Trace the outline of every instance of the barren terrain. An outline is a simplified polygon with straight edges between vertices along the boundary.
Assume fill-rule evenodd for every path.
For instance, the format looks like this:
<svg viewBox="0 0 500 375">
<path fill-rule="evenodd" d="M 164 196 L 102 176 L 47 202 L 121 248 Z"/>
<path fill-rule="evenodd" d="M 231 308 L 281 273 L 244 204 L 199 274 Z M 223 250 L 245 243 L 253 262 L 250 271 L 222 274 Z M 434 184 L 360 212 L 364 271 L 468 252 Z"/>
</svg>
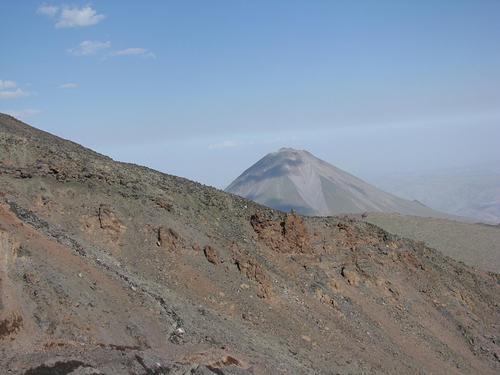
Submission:
<svg viewBox="0 0 500 375">
<path fill-rule="evenodd" d="M 419 242 L 392 235 L 372 224 L 351 218 L 308 218 L 269 209 L 233 195 L 186 180 L 130 164 L 119 163 L 80 146 L 34 129 L 6 115 L 0 115 L 0 362 L 3 373 L 33 375 L 60 374 L 497 374 L 500 370 L 500 275 L 468 267 Z"/>
<path fill-rule="evenodd" d="M 392 233 L 419 241 L 423 241 L 430 246 L 439 250 L 444 254 L 469 265 L 493 272 L 500 273 L 500 225 L 492 225 L 476 223 L 467 223 L 451 220 L 436 218 L 427 218 L 380 213 L 368 213 L 366 220 Z"/>
</svg>

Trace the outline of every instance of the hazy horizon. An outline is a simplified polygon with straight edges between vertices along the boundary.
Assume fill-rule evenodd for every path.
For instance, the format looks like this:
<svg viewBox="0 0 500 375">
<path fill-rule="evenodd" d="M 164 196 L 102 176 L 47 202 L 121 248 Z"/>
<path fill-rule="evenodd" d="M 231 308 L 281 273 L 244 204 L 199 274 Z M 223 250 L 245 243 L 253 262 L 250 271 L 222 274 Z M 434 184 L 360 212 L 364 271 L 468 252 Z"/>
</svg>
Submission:
<svg viewBox="0 0 500 375">
<path fill-rule="evenodd" d="M 500 3 L 495 1 L 450 1 L 403 3 L 395 1 L 340 3 L 327 1 L 219 2 L 215 5 L 204 2 L 159 2 L 144 8 L 131 1 L 59 2 L 1 2 L 0 13 L 7 15 L 0 26 L 0 43 L 10 57 L 0 61 L 0 112 L 10 113 L 37 127 L 67 138 L 119 160 L 132 162 L 222 188 L 260 158 L 284 146 L 305 149 L 328 162 L 371 182 L 385 175 L 410 172 L 421 173 L 500 161 L 500 114 Z"/>
</svg>

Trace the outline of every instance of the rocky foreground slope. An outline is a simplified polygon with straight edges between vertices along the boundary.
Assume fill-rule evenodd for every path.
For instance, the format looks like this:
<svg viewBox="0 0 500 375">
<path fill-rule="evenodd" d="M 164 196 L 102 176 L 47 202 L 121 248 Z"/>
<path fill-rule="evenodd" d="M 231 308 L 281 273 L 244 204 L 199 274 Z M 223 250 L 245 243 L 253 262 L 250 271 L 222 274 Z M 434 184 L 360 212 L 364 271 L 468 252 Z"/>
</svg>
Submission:
<svg viewBox="0 0 500 375">
<path fill-rule="evenodd" d="M 7 374 L 342 374 L 497 374 L 500 369 L 500 298 L 499 275 L 470 268 L 416 242 L 392 236 L 372 224 L 347 218 L 304 218 L 268 209 L 233 195 L 134 165 L 119 163 L 80 146 L 36 130 L 8 116 L 0 114 L 0 372 Z"/>
</svg>

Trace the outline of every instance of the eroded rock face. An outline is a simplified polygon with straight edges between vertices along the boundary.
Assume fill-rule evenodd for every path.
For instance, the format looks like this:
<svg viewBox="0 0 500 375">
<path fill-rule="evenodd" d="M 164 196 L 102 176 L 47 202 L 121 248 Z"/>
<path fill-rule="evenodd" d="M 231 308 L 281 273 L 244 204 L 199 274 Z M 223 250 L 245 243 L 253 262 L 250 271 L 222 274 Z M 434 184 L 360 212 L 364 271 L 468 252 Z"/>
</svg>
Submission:
<svg viewBox="0 0 500 375">
<path fill-rule="evenodd" d="M 23 321 L 22 316 L 15 312 L 11 312 L 6 314 L 0 314 L 0 340 L 16 333 L 21 329 Z"/>
<path fill-rule="evenodd" d="M 119 236 L 123 232 L 125 231 L 126 227 L 113 211 L 110 205 L 102 204 L 99 206 L 98 215 L 100 228 L 115 236 Z"/>
<path fill-rule="evenodd" d="M 14 336 L 23 328 L 23 319 L 20 307 L 17 299 L 19 298 L 16 286 L 9 276 L 9 273 L 14 266 L 16 259 L 21 251 L 21 246 L 12 237 L 9 233 L 3 230 L 0 225 L 0 340 L 5 340 Z"/>
<path fill-rule="evenodd" d="M 167 228 L 163 226 L 159 226 L 157 233 L 157 245 L 168 249 L 173 251 L 178 249 L 181 244 L 182 240 L 177 232 L 171 228 Z"/>
<path fill-rule="evenodd" d="M 233 257 L 233 261 L 237 267 L 239 271 L 243 274 L 250 280 L 257 283 L 257 296 L 261 298 L 266 298 L 271 296 L 272 292 L 272 283 L 270 278 L 267 273 L 261 265 L 254 259 L 250 255 L 246 254 L 238 248 L 236 244 L 233 244 L 232 247 Z"/>
<path fill-rule="evenodd" d="M 215 265 L 220 264 L 222 261 L 216 249 L 209 245 L 206 245 L 203 250 L 205 256 L 208 261 L 209 262 Z"/>
<path fill-rule="evenodd" d="M 293 213 L 287 215 L 280 221 L 262 218 L 260 215 L 256 214 L 251 217 L 250 223 L 260 239 L 274 250 L 281 253 L 312 253 L 311 238 L 304 222 L 303 218 Z"/>
<path fill-rule="evenodd" d="M 341 272 L 342 276 L 345 278 L 350 285 L 357 286 L 359 283 L 360 279 L 359 275 L 357 271 L 351 267 L 347 266 L 343 266 Z"/>
</svg>

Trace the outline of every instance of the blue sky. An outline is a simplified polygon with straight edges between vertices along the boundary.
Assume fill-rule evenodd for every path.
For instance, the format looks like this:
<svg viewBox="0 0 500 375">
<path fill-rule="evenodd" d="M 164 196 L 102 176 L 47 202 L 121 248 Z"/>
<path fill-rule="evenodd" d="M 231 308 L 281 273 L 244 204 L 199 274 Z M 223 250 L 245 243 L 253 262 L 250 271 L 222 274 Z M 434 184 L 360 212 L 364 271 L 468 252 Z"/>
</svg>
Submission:
<svg viewBox="0 0 500 375">
<path fill-rule="evenodd" d="M 395 172 L 459 166 L 500 160 L 500 0 L 344 1 L 139 1 L 48 2 L 7 0 L 0 2 L 0 50 L 0 111 L 11 113 L 32 125 L 86 145 L 120 160 L 131 161 L 222 188 L 260 157 L 283 146 L 303 148 L 344 169 L 368 179 Z"/>
</svg>

